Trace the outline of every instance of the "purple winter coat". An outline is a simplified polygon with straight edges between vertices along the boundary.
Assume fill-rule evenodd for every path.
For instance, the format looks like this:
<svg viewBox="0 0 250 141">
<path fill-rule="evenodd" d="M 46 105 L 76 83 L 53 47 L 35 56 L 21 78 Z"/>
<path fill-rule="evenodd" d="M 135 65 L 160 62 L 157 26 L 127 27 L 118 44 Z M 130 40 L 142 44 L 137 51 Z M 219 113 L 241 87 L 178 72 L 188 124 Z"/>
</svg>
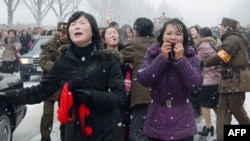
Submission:
<svg viewBox="0 0 250 141">
<path fill-rule="evenodd" d="M 195 119 L 195 117 L 192 106 L 188 99 L 190 92 L 200 87 L 202 83 L 202 78 L 200 66 L 200 62 L 196 56 L 196 53 L 193 47 L 189 47 L 185 49 L 183 57 L 177 61 L 170 62 L 170 61 L 164 59 L 160 52 L 160 48 L 159 44 L 153 44 L 149 49 L 146 54 L 140 70 L 137 76 L 140 83 L 145 86 L 150 88 L 151 102 L 148 109 L 146 120 L 144 125 L 143 132 L 146 136 L 153 138 L 164 140 L 177 140 L 189 137 L 197 134 L 197 129 Z"/>
</svg>

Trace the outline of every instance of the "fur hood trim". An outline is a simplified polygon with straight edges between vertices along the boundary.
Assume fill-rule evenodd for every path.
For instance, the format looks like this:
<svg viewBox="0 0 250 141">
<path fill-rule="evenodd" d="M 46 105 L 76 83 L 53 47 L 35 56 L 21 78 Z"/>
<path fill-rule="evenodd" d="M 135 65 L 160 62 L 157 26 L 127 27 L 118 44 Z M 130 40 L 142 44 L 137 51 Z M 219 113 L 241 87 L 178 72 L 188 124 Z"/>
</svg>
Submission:
<svg viewBox="0 0 250 141">
<path fill-rule="evenodd" d="M 114 57 L 115 58 L 121 63 L 119 64 L 123 64 L 122 56 L 120 52 L 116 50 L 112 49 L 104 49 L 99 52 L 100 56 L 101 56 L 105 59 L 110 59 Z"/>
<path fill-rule="evenodd" d="M 99 55 L 103 58 L 106 59 L 110 59 L 115 58 L 121 63 L 119 64 L 123 64 L 123 61 L 122 56 L 120 52 L 113 49 L 102 49 L 104 50 L 99 50 L 96 55 L 100 54 Z M 58 49 L 61 54 L 65 54 L 68 48 L 70 48 L 70 45 L 66 44 L 68 45 L 63 45 Z"/>
</svg>

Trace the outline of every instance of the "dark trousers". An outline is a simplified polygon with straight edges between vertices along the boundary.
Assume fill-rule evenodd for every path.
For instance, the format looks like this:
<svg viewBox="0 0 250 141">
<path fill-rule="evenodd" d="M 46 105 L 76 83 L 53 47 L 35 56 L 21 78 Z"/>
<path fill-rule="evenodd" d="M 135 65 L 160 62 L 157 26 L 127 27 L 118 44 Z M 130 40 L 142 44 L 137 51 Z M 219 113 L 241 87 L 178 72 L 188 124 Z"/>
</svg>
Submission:
<svg viewBox="0 0 250 141">
<path fill-rule="evenodd" d="M 189 99 L 192 104 L 195 116 L 195 118 L 199 118 L 197 117 L 201 116 L 201 108 L 199 104 L 198 103 L 198 94 L 199 90 L 198 89 L 193 91 L 192 91 L 189 97 Z"/>
<path fill-rule="evenodd" d="M 44 101 L 43 110 L 43 114 L 41 119 L 40 128 L 41 137 L 41 141 L 51 141 L 50 135 L 53 127 L 54 110 L 54 105 L 56 101 L 52 100 L 46 100 Z M 64 139 L 64 126 L 62 125 L 60 125 L 60 130 L 61 140 L 63 141 Z"/>
<path fill-rule="evenodd" d="M 245 125 L 245 124 L 249 125 L 250 124 L 250 120 L 243 106 L 245 99 L 245 92 L 236 92 L 232 93 L 228 93 L 220 94 L 219 97 L 217 112 L 216 129 L 217 139 L 222 140 L 224 140 L 224 125 L 228 125 L 231 124 L 232 116 L 233 115 L 239 123 L 240 124 Z"/>
<path fill-rule="evenodd" d="M 13 74 L 18 68 L 18 62 L 16 61 L 3 61 L 2 64 L 2 66 L 0 66 L 0 72 Z"/>
<path fill-rule="evenodd" d="M 51 140 L 50 136 L 53 126 L 54 111 L 54 107 L 55 101 L 51 100 L 46 100 L 44 101 L 43 110 L 43 114 L 41 120 L 40 127 L 41 137 L 41 141 L 49 141 Z"/>
<path fill-rule="evenodd" d="M 144 135 L 142 133 L 143 128 L 146 118 L 145 118 L 147 114 L 148 104 L 139 104 L 141 105 L 137 105 L 132 108 L 131 115 L 132 119 L 131 117 L 130 129 L 129 136 L 129 141 L 148 141 L 147 137 Z"/>
</svg>

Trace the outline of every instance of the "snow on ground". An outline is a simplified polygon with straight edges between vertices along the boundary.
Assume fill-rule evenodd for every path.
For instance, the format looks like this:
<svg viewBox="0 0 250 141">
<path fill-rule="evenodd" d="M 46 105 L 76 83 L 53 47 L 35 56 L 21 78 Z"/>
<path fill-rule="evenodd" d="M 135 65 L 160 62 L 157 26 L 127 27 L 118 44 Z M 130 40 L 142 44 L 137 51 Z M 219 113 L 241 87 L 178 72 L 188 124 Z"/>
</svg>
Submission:
<svg viewBox="0 0 250 141">
<path fill-rule="evenodd" d="M 59 123 L 58 121 L 57 121 L 55 121 L 51 135 L 52 140 L 55 141 L 60 141 Z M 216 138 L 216 130 L 214 136 L 203 137 L 198 135 L 195 136 L 195 140 L 193 141 L 211 141 Z M 245 107 L 247 111 L 249 116 L 250 116 L 250 93 L 249 91 L 246 95 L 246 98 L 244 106 Z M 201 118 L 196 120 L 197 122 L 197 127 L 198 131 L 200 131 L 204 125 L 204 120 Z M 216 125 L 216 119 L 215 114 L 212 110 L 212 121 L 214 128 Z M 31 140 L 32 141 L 40 141 L 40 137 L 41 137 L 39 133 L 38 135 Z M 232 124 L 238 124 L 234 117 L 233 116 Z"/>
<path fill-rule="evenodd" d="M 60 141 L 59 120 L 54 120 L 54 123 L 53 128 L 51 134 L 51 139 L 54 141 Z M 216 138 L 216 130 L 214 136 L 202 137 L 198 135 L 195 136 L 195 140 L 193 141 L 211 141 Z M 246 97 L 244 106 L 249 116 L 250 116 L 250 92 L 248 92 L 247 94 L 246 92 Z M 198 118 L 200 119 L 197 119 L 197 127 L 198 131 L 200 131 L 204 125 L 204 120 L 202 118 Z M 35 80 L 29 82 L 31 83 L 25 83 L 25 87 L 27 86 L 36 85 L 38 83 L 39 77 L 37 78 L 35 78 Z M 216 119 L 215 114 L 212 109 L 212 122 L 214 127 L 216 127 Z M 40 133 L 39 135 L 38 133 L 35 137 L 30 140 L 31 141 L 40 141 L 41 137 Z M 29 105 L 28 107 L 29 109 L 34 108 L 36 108 L 40 105 Z M 234 117 L 233 116 L 232 124 L 238 124 Z M 56 115 L 56 110 L 55 112 L 55 117 Z M 57 109 L 56 107 L 55 110 Z M 38 126 L 37 128 L 39 128 Z"/>
</svg>

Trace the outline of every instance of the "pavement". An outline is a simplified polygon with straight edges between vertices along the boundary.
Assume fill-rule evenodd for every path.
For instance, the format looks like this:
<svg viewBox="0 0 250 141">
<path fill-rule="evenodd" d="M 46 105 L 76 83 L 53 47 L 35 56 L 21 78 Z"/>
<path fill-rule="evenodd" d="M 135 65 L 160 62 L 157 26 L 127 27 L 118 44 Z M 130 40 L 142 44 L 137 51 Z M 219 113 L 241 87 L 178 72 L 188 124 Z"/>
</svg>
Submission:
<svg viewBox="0 0 250 141">
<path fill-rule="evenodd" d="M 59 122 L 56 120 L 54 120 L 54 124 L 51 135 L 52 141 L 60 141 L 60 135 L 59 126 Z M 203 137 L 198 135 L 195 135 L 194 140 L 195 141 L 211 141 L 216 138 L 216 131 L 214 135 L 214 136 Z M 249 116 L 250 116 L 250 93 L 249 91 L 246 95 L 246 98 L 244 106 L 247 111 Z M 198 131 L 200 131 L 204 125 L 204 121 L 202 117 L 200 117 L 196 119 L 197 127 Z M 216 124 L 216 119 L 215 114 L 212 110 L 212 122 L 215 128 Z M 37 136 L 36 136 L 31 140 L 29 141 L 40 141 L 41 136 L 40 135 L 39 133 Z M 238 124 L 238 123 L 233 116 L 232 123 L 233 124 Z"/>
</svg>

